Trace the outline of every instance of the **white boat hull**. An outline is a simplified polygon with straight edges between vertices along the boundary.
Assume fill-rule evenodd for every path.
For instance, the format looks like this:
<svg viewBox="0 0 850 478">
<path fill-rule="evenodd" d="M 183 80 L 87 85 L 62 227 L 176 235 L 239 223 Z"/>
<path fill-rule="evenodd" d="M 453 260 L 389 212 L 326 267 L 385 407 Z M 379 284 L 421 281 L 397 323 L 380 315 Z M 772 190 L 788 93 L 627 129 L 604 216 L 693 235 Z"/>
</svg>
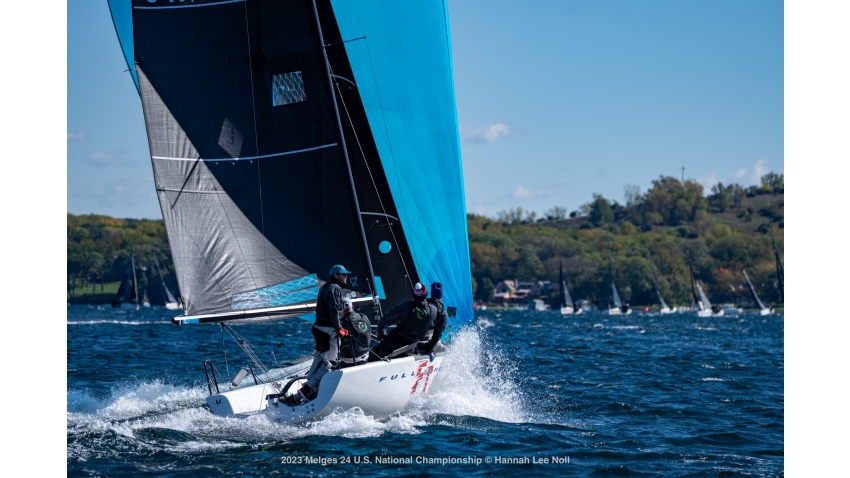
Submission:
<svg viewBox="0 0 850 478">
<path fill-rule="evenodd" d="M 770 309 L 766 308 L 762 309 L 760 309 L 759 314 L 759 315 L 763 316 L 770 315 L 774 312 Z"/>
<path fill-rule="evenodd" d="M 678 309 L 677 307 L 669 308 L 670 307 L 666 307 L 661 309 L 660 310 L 660 314 L 667 314 L 676 313 Z"/>
<path fill-rule="evenodd" d="M 178 302 L 167 302 L 165 305 L 166 309 L 171 310 L 179 310 L 182 308 L 181 307 Z"/>
<path fill-rule="evenodd" d="M 301 405 L 290 406 L 276 400 L 267 400 L 265 396 L 280 393 L 270 383 L 255 385 L 209 396 L 206 401 L 214 413 L 223 416 L 247 416 L 266 411 L 273 419 L 288 423 L 296 423 L 323 417 L 338 409 L 346 410 L 358 407 L 366 414 L 381 419 L 403 409 L 414 395 L 426 393 L 434 387 L 434 381 L 441 369 L 442 353 L 430 361 L 428 356 L 405 357 L 393 359 L 389 362 L 374 362 L 329 372 L 322 378 L 316 398 Z M 300 384 L 293 384 L 287 392 L 291 395 L 297 393 Z M 285 379 L 279 384 L 286 385 Z"/>
<path fill-rule="evenodd" d="M 611 315 L 629 315 L 632 313 L 632 309 L 628 309 L 625 313 L 619 308 L 612 308 L 608 309 L 608 314 Z"/>
<path fill-rule="evenodd" d="M 699 318 L 700 317 L 721 317 L 725 315 L 725 311 L 721 309 L 718 313 L 713 313 L 710 309 L 708 310 L 701 310 L 697 312 Z"/>
<path fill-rule="evenodd" d="M 581 314 L 583 313 L 583 309 L 579 308 L 576 310 L 574 308 L 570 307 L 561 307 L 560 309 L 561 315 L 576 315 Z"/>
</svg>

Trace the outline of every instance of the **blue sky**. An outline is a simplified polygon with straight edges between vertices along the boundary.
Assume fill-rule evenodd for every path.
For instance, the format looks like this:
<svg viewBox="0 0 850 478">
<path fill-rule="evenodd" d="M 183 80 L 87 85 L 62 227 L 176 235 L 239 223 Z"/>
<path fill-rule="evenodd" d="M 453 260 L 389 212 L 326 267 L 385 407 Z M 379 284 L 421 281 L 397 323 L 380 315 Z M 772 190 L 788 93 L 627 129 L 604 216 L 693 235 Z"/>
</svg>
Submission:
<svg viewBox="0 0 850 478">
<path fill-rule="evenodd" d="M 488 215 L 517 206 L 540 213 L 556 205 L 573 210 L 598 193 L 623 202 L 623 185 L 634 184 L 646 190 L 659 175 L 680 175 L 684 165 L 686 177 L 698 179 L 708 188 L 717 181 L 753 184 L 767 171 L 784 172 L 783 129 L 783 4 L 779 2 L 704 2 L 647 1 L 643 2 L 498 1 L 449 0 L 456 87 L 468 211 Z M 121 217 L 159 218 L 140 103 L 117 42 L 106 2 L 68 2 L 68 212 L 105 214 Z"/>
</svg>

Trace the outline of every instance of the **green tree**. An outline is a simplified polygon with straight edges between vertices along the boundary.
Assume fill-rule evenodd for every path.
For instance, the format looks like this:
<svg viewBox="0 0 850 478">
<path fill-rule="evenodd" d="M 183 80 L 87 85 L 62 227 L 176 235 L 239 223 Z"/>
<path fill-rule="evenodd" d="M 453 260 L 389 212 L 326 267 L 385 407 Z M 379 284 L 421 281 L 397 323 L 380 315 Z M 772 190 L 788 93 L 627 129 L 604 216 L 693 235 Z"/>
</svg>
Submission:
<svg viewBox="0 0 850 478">
<path fill-rule="evenodd" d="M 606 223 L 610 223 L 614 221 L 614 215 L 612 210 L 611 203 L 600 194 L 593 193 L 593 201 L 589 205 L 589 212 L 590 220 L 596 227 Z"/>
</svg>

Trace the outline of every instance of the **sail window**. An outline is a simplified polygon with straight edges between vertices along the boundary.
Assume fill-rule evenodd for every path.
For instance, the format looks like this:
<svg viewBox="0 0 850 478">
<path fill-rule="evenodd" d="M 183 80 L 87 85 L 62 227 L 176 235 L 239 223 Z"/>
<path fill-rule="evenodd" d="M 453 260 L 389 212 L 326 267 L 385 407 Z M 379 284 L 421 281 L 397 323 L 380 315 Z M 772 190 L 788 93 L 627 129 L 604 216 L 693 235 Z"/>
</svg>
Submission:
<svg viewBox="0 0 850 478">
<path fill-rule="evenodd" d="M 382 241 L 379 245 L 378 247 L 380 252 L 384 254 L 388 254 L 392 249 L 392 248 L 391 244 L 387 241 Z"/>
<path fill-rule="evenodd" d="M 273 76 L 272 95 L 273 106 L 279 106 L 301 102 L 305 102 L 307 98 L 302 78 L 302 72 L 293 72 L 275 75 Z"/>
</svg>

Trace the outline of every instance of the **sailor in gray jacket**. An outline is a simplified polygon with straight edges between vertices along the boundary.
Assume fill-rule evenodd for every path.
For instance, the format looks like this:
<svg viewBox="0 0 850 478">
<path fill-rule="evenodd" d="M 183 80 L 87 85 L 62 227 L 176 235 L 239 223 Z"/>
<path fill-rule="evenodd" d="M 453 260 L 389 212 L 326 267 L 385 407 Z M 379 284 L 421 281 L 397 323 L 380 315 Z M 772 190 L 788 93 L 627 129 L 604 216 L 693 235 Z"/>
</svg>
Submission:
<svg viewBox="0 0 850 478">
<path fill-rule="evenodd" d="M 319 382 L 323 376 L 334 368 L 339 357 L 337 336 L 346 337 L 349 332 L 342 327 L 345 307 L 343 303 L 343 287 L 347 284 L 348 276 L 352 274 L 341 265 L 334 265 L 329 272 L 330 277 L 327 283 L 320 288 L 318 295 L 316 309 L 316 320 L 311 330 L 316 344 L 313 354 L 313 362 L 306 376 L 308 381 L 299 391 L 299 395 L 306 401 L 314 398 L 318 390 Z"/>
</svg>

